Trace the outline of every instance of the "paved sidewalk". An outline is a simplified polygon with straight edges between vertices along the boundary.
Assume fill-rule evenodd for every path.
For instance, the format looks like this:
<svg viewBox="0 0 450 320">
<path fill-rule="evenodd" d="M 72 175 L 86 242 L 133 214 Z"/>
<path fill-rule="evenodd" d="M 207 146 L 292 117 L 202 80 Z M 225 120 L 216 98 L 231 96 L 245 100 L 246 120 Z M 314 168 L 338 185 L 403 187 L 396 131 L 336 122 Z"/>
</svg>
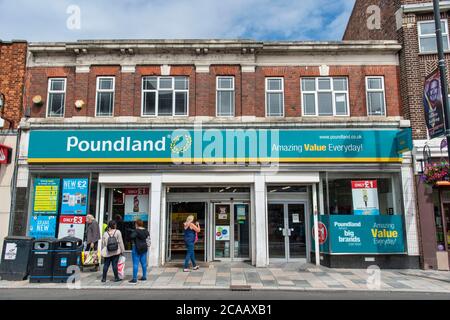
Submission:
<svg viewBox="0 0 450 320">
<path fill-rule="evenodd" d="M 110 270 L 107 283 L 101 283 L 101 272 L 81 272 L 81 289 L 96 289 L 103 288 L 118 289 L 122 288 L 133 289 L 226 289 L 243 290 L 275 290 L 279 289 L 288 290 L 344 290 L 349 291 L 360 290 L 364 291 L 371 290 L 412 292 L 424 292 L 449 293 L 450 299 L 450 272 L 415 270 L 381 270 L 379 287 L 372 285 L 378 277 L 364 269 L 331 269 L 308 264 L 291 263 L 275 264 L 265 268 L 257 268 L 245 263 L 220 263 L 203 264 L 199 270 L 184 273 L 181 266 L 175 265 L 157 268 L 150 268 L 148 276 L 148 281 L 131 284 L 127 281 L 131 278 L 131 264 L 127 265 L 125 280 L 119 283 L 112 282 L 112 271 Z M 0 288 L 67 288 L 67 284 L 37 284 L 26 281 L 0 281 Z"/>
</svg>

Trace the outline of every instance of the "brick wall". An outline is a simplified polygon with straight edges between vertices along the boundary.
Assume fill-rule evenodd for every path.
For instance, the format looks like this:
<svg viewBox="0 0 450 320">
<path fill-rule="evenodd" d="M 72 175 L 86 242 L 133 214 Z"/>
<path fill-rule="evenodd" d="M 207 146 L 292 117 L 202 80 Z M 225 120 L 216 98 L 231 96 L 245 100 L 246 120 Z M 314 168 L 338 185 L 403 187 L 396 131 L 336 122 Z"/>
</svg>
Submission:
<svg viewBox="0 0 450 320">
<path fill-rule="evenodd" d="M 395 31 L 396 29 L 396 24 L 395 13 L 400 6 L 400 0 L 356 0 L 353 10 L 343 37 L 343 40 L 396 40 L 397 38 Z M 372 11 L 368 12 L 368 8 L 373 5 L 380 7 L 380 16 L 381 20 L 380 29 L 370 29 L 367 25 L 368 19 L 373 15 Z"/>
<path fill-rule="evenodd" d="M 23 114 L 22 103 L 22 96 L 24 85 L 26 66 L 27 46 L 27 42 L 20 42 L 4 43 L 0 42 L 0 92 L 5 95 L 4 117 L 12 121 L 14 126 L 17 127 Z M 4 128 L 9 128 L 9 122 L 5 120 Z"/>
<path fill-rule="evenodd" d="M 255 72 L 241 72 L 241 67 L 237 65 L 211 65 L 209 73 L 196 73 L 194 66 L 190 65 L 183 66 L 172 66 L 169 74 L 173 76 L 182 75 L 189 77 L 189 116 L 207 116 L 214 117 L 216 113 L 216 77 L 230 75 L 235 77 L 235 115 L 265 117 L 265 77 L 284 77 L 284 83 L 285 117 L 297 117 L 302 116 L 300 78 L 305 77 L 320 77 L 319 67 L 257 67 Z M 67 77 L 66 107 L 65 117 L 84 116 L 95 117 L 96 81 L 97 76 L 115 76 L 114 116 L 141 116 L 141 83 L 143 76 L 154 75 L 161 75 L 160 65 L 138 65 L 134 73 L 123 73 L 120 66 L 91 66 L 89 73 L 76 73 L 74 67 L 34 67 L 28 68 L 26 86 L 25 105 L 32 106 L 32 117 L 45 117 L 47 105 L 47 95 L 48 79 L 52 77 Z M 385 80 L 387 108 L 387 116 L 401 116 L 400 83 L 400 70 L 398 66 L 330 66 L 330 76 L 341 77 L 348 77 L 349 85 L 350 116 L 367 116 L 365 76 L 384 76 Z M 41 95 L 45 101 L 42 106 L 34 106 L 31 99 L 36 95 Z M 78 99 L 85 100 L 86 107 L 80 110 L 76 109 L 74 103 Z"/>
</svg>

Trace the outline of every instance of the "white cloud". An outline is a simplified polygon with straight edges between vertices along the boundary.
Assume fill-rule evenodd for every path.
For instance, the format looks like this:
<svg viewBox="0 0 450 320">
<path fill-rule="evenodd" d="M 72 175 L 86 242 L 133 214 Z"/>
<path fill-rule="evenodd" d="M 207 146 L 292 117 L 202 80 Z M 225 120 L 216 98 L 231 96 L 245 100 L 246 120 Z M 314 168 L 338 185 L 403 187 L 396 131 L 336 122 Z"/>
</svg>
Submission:
<svg viewBox="0 0 450 320">
<path fill-rule="evenodd" d="M 0 40 L 25 39 L 31 41 L 70 41 L 80 39 L 157 38 L 248 38 L 260 40 L 275 39 L 303 40 L 314 39 L 340 40 L 353 4 L 355 0 L 164 0 L 4 0 L 0 0 Z M 70 15 L 66 13 L 68 6 L 75 4 L 81 8 L 81 30 L 71 30 L 66 27 L 66 22 Z"/>
</svg>

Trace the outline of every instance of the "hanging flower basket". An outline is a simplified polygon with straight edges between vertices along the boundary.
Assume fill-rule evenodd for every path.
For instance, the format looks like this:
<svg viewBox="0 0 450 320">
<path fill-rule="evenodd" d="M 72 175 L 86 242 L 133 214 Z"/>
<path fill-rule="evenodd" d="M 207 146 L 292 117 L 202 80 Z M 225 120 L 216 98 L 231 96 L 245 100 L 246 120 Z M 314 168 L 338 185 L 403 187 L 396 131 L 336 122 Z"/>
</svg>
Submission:
<svg viewBox="0 0 450 320">
<path fill-rule="evenodd" d="M 437 182 L 444 181 L 449 181 L 449 177 L 448 175 L 450 170 L 450 166 L 448 162 L 446 161 L 441 161 L 441 162 L 426 164 L 425 167 L 424 172 L 421 177 L 423 182 L 432 186 L 436 186 Z"/>
</svg>

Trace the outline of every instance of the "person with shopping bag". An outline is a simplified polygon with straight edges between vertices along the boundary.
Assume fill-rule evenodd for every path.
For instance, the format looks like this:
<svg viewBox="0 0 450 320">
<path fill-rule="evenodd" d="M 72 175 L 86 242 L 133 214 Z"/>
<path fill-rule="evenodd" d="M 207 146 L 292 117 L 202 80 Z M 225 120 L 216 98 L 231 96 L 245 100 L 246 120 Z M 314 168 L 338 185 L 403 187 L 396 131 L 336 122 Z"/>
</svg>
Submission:
<svg viewBox="0 0 450 320">
<path fill-rule="evenodd" d="M 86 218 L 86 251 L 88 251 L 92 249 L 97 252 L 98 246 L 98 240 L 100 240 L 100 230 L 98 222 L 95 219 L 93 215 L 87 213 Z"/>
<path fill-rule="evenodd" d="M 119 259 L 121 259 L 123 254 L 125 250 L 123 239 L 120 230 L 117 230 L 117 223 L 113 220 L 108 223 L 108 229 L 104 234 L 102 238 L 102 255 L 104 258 L 104 265 L 102 278 L 101 282 L 106 282 L 107 273 L 110 265 L 112 265 L 114 276 L 114 281 L 117 282 L 122 281 L 119 275 Z"/>
<path fill-rule="evenodd" d="M 135 220 L 135 229 L 131 233 L 130 237 L 133 243 L 132 248 L 133 272 L 133 277 L 129 282 L 134 284 L 137 283 L 137 279 L 139 264 L 141 264 L 142 270 L 142 277 L 138 280 L 143 281 L 147 281 L 147 260 L 148 248 L 150 244 L 150 235 L 147 229 L 144 228 L 144 223 L 141 219 Z"/>
</svg>

